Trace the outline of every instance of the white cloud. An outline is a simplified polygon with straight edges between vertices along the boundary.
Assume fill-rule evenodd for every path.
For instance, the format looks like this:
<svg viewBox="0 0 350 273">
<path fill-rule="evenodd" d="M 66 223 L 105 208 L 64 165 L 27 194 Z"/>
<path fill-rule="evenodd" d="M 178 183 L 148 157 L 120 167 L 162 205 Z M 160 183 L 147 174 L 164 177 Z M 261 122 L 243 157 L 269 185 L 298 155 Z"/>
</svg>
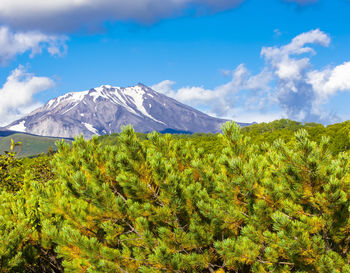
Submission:
<svg viewBox="0 0 350 273">
<path fill-rule="evenodd" d="M 326 47 L 330 44 L 330 37 L 326 34 L 318 29 L 303 33 L 295 37 L 289 44 L 279 47 L 264 47 L 261 51 L 261 56 L 265 58 L 266 63 L 269 69 L 276 75 L 277 85 L 273 94 L 276 101 L 283 111 L 289 118 L 304 121 L 311 121 L 327 123 L 334 122 L 334 116 L 326 112 L 322 109 L 322 105 L 327 101 L 328 97 L 322 95 L 320 88 L 321 83 L 319 79 L 328 73 L 333 73 L 332 68 L 321 72 L 313 69 L 309 56 L 315 55 L 316 51 L 308 45 L 313 45 L 317 44 Z M 339 90 L 339 86 L 333 89 L 333 95 Z M 318 89 L 314 89 L 318 86 Z"/>
<path fill-rule="evenodd" d="M 159 92 L 164 94 L 168 96 L 174 96 L 174 94 L 172 94 L 173 90 L 172 91 L 172 86 L 176 84 L 176 82 L 168 80 L 165 80 L 161 82 L 152 86 L 152 89 L 157 90 Z"/>
<path fill-rule="evenodd" d="M 309 64 L 309 58 L 304 58 L 298 59 L 291 57 L 294 55 L 300 55 L 304 54 L 309 53 L 313 55 L 315 52 L 313 48 L 305 46 L 307 44 L 319 44 L 323 46 L 328 46 L 330 42 L 330 38 L 323 32 L 317 29 L 306 33 L 303 33 L 294 38 L 291 43 L 281 47 L 262 47 L 261 54 L 265 59 L 273 68 L 275 72 L 280 79 L 285 79 L 289 80 L 294 79 L 299 79 L 302 77 L 301 73 L 308 68 Z"/>
<path fill-rule="evenodd" d="M 218 117 L 230 118 L 239 121 L 267 121 L 271 118 L 279 118 L 283 117 L 301 121 L 329 123 L 339 121 L 337 116 L 328 112 L 323 108 L 330 98 L 341 91 L 350 91 L 350 62 L 320 70 L 313 69 L 310 57 L 317 53 L 312 46 L 316 44 L 327 47 L 330 43 L 330 36 L 317 29 L 297 35 L 289 44 L 279 47 L 263 47 L 260 54 L 265 60 L 266 65 L 259 74 L 252 75 L 242 63 L 232 73 L 232 78 L 230 82 L 212 89 L 207 89 L 202 86 L 185 87 L 174 90 L 174 81 L 165 81 L 152 87 L 153 88 L 180 101 L 200 108 L 208 113 Z"/>
<path fill-rule="evenodd" d="M 308 75 L 308 82 L 312 85 L 314 89 L 320 97 L 322 97 L 326 99 L 334 94 L 339 91 L 350 91 L 350 62 L 346 62 L 341 65 L 336 66 L 332 69 L 329 68 L 321 71 L 315 70 L 311 71 Z"/>
<path fill-rule="evenodd" d="M 30 28 L 46 30 L 68 30 L 81 27 L 95 25 L 107 21 L 133 20 L 139 22 L 152 22 L 167 17 L 181 14 L 186 9 L 191 8 L 212 11 L 219 11 L 235 7 L 245 0 L 127 0 L 49 0 L 37 0 L 33 1 L 23 0 L 0 0 L 0 21 L 8 25 L 26 29 Z"/>
<path fill-rule="evenodd" d="M 28 113 L 38 107 L 41 104 L 33 101 L 33 95 L 39 92 L 44 91 L 54 86 L 54 82 L 50 78 L 44 77 L 37 77 L 32 74 L 28 73 L 22 66 L 17 67 L 8 77 L 4 85 L 0 90 L 0 125 L 2 126 L 6 125 L 10 122 Z"/>
<path fill-rule="evenodd" d="M 141 23 L 152 23 L 162 19 L 186 14 L 188 10 L 195 11 L 196 14 L 210 13 L 235 8 L 246 0 L 127 0 L 36 0 L 32 1 L 24 0 L 0 0 L 0 23 L 20 29 L 34 29 L 48 31 L 70 31 L 85 27 L 95 29 L 108 21 L 133 21 Z M 301 6 L 316 3 L 318 0 L 283 0 L 286 2 L 294 2 Z"/>
<path fill-rule="evenodd" d="M 276 120 L 282 119 L 287 117 L 282 114 L 282 113 L 277 111 L 277 112 L 272 111 L 272 112 L 251 111 L 247 111 L 247 110 L 243 108 L 244 109 L 239 109 L 236 113 L 237 117 L 235 121 L 245 123 L 258 122 L 256 123 L 269 122 Z"/>
<path fill-rule="evenodd" d="M 244 65 L 240 64 L 235 70 L 231 72 L 231 81 L 213 89 L 207 89 L 201 86 L 189 86 L 180 88 L 176 90 L 172 88 L 175 82 L 167 80 L 152 86 L 152 89 L 165 94 L 183 103 L 188 104 L 194 107 L 204 108 L 207 113 L 217 117 L 232 118 L 241 121 L 241 116 L 242 112 L 239 108 L 242 103 L 241 98 L 242 96 L 241 91 L 250 93 L 242 95 L 248 95 L 250 99 L 255 98 L 258 102 L 255 101 L 253 105 L 246 105 L 247 108 L 252 107 L 258 112 L 265 104 L 261 105 L 261 100 L 260 95 L 270 88 L 268 85 L 272 78 L 272 75 L 269 71 L 265 70 L 256 75 L 251 75 Z"/>
<path fill-rule="evenodd" d="M 265 70 L 259 74 L 252 76 L 250 74 L 246 68 L 242 63 L 231 73 L 232 77 L 231 81 L 223 85 L 217 87 L 212 90 L 206 89 L 201 86 L 189 87 L 182 87 L 175 92 L 170 88 L 176 83 L 171 81 L 164 81 L 157 85 L 153 86 L 154 89 L 164 93 L 171 96 L 180 101 L 186 103 L 191 103 L 199 105 L 205 103 L 212 102 L 216 100 L 225 100 L 225 97 L 230 96 L 235 94 L 239 91 L 244 89 L 247 90 L 260 90 L 266 88 L 271 78 L 271 76 L 269 72 Z"/>
<path fill-rule="evenodd" d="M 339 65 L 333 68 L 328 68 L 320 71 L 316 70 L 310 71 L 307 75 L 307 83 L 311 85 L 313 90 L 315 94 L 315 98 L 313 102 L 313 110 L 317 115 L 323 116 L 324 112 L 321 106 L 326 103 L 331 97 L 335 95 L 339 92 L 346 91 L 350 91 L 350 62 L 346 62 L 341 65 Z"/>
<path fill-rule="evenodd" d="M 150 23 L 155 22 L 161 19 L 177 16 L 184 14 L 189 10 L 195 11 L 197 14 L 210 13 L 235 8 L 246 0 L 126 0 L 35 0 L 31 1 L 27 0 L 0 0 L 0 23 L 21 29 L 34 29 L 48 31 L 69 31 L 78 29 L 82 27 L 88 27 L 95 28 L 103 23 L 107 21 L 135 21 L 141 23 Z M 286 2 L 293 2 L 301 6 L 315 3 L 319 0 L 283 0 Z"/>
<path fill-rule="evenodd" d="M 40 32 L 33 31 L 27 32 L 18 32 L 14 33 L 7 27 L 2 26 L 0 29 L 0 64 L 4 65 L 10 60 L 16 56 L 25 52 L 30 51 L 30 56 L 32 57 L 37 54 L 41 53 L 44 48 L 52 55 L 59 55 L 63 53 L 66 49 L 65 42 L 66 38 L 62 36 L 47 35 Z"/>
</svg>

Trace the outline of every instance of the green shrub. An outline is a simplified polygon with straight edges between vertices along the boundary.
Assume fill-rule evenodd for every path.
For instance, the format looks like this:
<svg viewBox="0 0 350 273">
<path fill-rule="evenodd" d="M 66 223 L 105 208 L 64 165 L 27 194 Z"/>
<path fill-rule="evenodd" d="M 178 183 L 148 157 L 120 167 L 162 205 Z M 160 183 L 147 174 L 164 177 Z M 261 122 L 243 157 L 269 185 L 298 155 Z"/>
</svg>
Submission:
<svg viewBox="0 0 350 273">
<path fill-rule="evenodd" d="M 207 153 L 202 148 L 198 148 L 190 141 L 180 141 L 169 135 L 149 134 L 147 141 L 140 141 L 131 127 L 125 128 L 119 137 L 119 146 L 100 146 L 95 137 L 90 141 L 77 138 L 72 147 L 64 143 L 59 144 L 59 152 L 54 156 L 53 167 L 56 178 L 50 181 L 40 190 L 40 207 L 43 213 L 42 229 L 45 237 L 57 244 L 56 253 L 62 258 L 65 272 L 274 272 L 350 272 L 350 241 L 349 200 L 350 196 L 349 151 L 335 156 L 328 149 L 328 139 L 322 138 L 320 144 L 310 141 L 305 130 L 298 131 L 289 146 L 280 140 L 260 145 L 251 144 L 250 139 L 244 136 L 237 125 L 228 122 L 223 128 L 223 135 L 218 137 L 222 149 L 219 156 Z"/>
</svg>

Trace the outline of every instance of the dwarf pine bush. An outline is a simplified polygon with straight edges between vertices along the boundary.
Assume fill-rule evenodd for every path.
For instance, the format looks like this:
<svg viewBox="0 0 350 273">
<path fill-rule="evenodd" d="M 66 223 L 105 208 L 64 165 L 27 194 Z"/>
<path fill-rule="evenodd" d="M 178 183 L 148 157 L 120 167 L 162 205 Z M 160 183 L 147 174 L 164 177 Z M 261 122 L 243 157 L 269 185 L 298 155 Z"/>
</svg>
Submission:
<svg viewBox="0 0 350 273">
<path fill-rule="evenodd" d="M 18 195 L 3 192 L 0 198 L 7 201 L 0 208 L 1 222 L 0 226 L 1 238 L 6 238 L 6 245 L 0 245 L 0 258 L 0 272 L 12 271 L 15 265 L 29 265 L 23 254 L 10 258 L 24 249 L 23 245 L 34 245 L 41 251 L 52 251 L 55 264 L 54 270 L 68 272 L 303 272 L 350 272 L 350 222 L 349 218 L 350 196 L 349 152 L 342 152 L 335 156 L 328 150 L 329 140 L 324 137 L 319 145 L 309 140 L 306 130 L 296 132 L 292 145 L 279 140 L 272 143 L 252 144 L 249 138 L 242 135 L 239 127 L 233 123 L 226 123 L 218 140 L 221 150 L 218 157 L 206 152 L 189 141 L 155 133 L 148 134 L 146 141 L 141 141 L 131 127 L 125 127 L 118 140 L 118 146 L 101 146 L 95 138 L 87 142 L 81 136 L 70 146 L 63 142 L 59 143 L 59 150 L 52 160 L 52 176 L 44 184 L 29 177 Z"/>
</svg>

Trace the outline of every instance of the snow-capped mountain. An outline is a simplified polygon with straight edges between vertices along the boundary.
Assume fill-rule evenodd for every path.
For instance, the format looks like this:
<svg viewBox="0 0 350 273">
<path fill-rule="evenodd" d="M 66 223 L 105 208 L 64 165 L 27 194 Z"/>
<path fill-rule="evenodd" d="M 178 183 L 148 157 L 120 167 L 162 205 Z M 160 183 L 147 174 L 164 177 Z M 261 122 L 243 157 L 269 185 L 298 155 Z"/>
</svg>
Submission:
<svg viewBox="0 0 350 273">
<path fill-rule="evenodd" d="M 9 130 L 31 133 L 36 135 L 66 137 L 73 137 L 82 133 L 88 138 L 95 135 L 109 134 L 115 132 L 119 132 L 122 125 L 132 124 L 135 130 L 139 132 L 161 131 L 167 129 L 195 132 L 218 132 L 221 126 L 226 120 L 211 117 L 203 113 L 155 91 L 148 87 L 141 84 L 132 87 L 124 88 L 105 85 L 85 91 L 68 93 L 64 95 L 51 100 L 42 107 L 32 112 L 28 115 L 4 127 Z"/>
</svg>

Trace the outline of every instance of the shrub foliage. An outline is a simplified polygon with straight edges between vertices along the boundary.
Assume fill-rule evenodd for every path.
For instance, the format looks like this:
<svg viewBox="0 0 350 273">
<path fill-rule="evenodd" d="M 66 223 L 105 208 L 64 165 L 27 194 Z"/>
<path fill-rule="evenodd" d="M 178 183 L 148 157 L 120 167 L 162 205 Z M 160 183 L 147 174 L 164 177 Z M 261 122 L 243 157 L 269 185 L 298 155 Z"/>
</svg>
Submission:
<svg viewBox="0 0 350 273">
<path fill-rule="evenodd" d="M 233 123 L 226 123 L 223 127 L 223 134 L 215 137 L 220 151 L 213 154 L 185 139 L 153 133 L 147 135 L 147 140 L 140 140 L 132 127 L 126 127 L 118 137 L 118 145 L 100 145 L 96 137 L 89 141 L 78 137 L 72 145 L 63 142 L 59 143 L 59 151 L 53 157 L 39 160 L 44 167 L 50 159 L 52 167 L 45 172 L 27 172 L 23 179 L 23 185 L 17 192 L 3 189 L 0 198 L 0 272 L 85 272 L 285 272 L 350 272 L 350 192 L 349 151 L 332 154 L 329 149 L 329 139 L 322 137 L 319 143 L 311 141 L 306 130 L 299 130 L 288 145 L 282 140 L 266 143 L 253 144 L 249 137 L 243 135 L 239 127 Z M 7 173 L 0 169 L 0 177 Z"/>
</svg>

